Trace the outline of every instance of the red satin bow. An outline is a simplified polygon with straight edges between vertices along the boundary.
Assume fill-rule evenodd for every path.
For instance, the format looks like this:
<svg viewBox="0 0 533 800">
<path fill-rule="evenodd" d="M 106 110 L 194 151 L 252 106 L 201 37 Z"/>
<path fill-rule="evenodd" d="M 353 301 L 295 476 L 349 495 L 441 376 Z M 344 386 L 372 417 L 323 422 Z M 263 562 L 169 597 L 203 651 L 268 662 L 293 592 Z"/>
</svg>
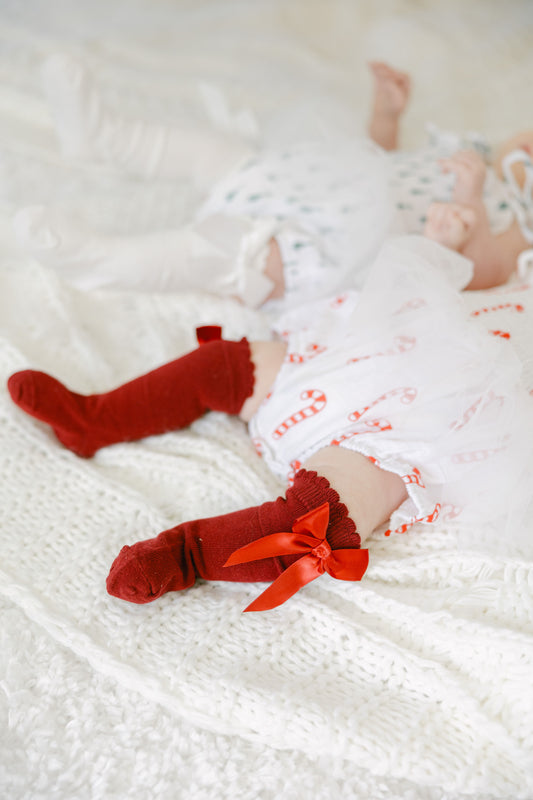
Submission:
<svg viewBox="0 0 533 800">
<path fill-rule="evenodd" d="M 231 566 L 270 557 L 302 553 L 302 557 L 292 564 L 254 601 L 244 611 L 260 611 L 272 609 L 282 604 L 301 588 L 325 572 L 337 579 L 356 581 L 361 580 L 368 566 L 368 549 L 344 549 L 332 550 L 326 538 L 326 533 L 329 520 L 329 504 L 327 502 L 296 520 L 291 532 L 281 532 L 266 536 L 240 548 L 231 555 L 224 566 Z"/>
</svg>

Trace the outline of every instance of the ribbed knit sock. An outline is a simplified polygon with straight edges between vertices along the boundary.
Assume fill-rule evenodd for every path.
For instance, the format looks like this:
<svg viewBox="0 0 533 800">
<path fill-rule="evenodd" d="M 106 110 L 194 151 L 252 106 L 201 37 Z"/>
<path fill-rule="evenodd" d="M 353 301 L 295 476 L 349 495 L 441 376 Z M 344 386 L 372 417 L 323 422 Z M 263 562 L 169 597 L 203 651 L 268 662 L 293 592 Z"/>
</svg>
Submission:
<svg viewBox="0 0 533 800">
<path fill-rule="evenodd" d="M 90 395 L 82 395 L 74 392 L 46 373 L 30 370 L 15 373 L 8 379 L 8 388 L 14 402 L 28 414 L 50 425 L 61 443 L 81 457 L 90 457 L 100 448 L 119 442 L 138 440 L 147 436 L 182 429 L 210 410 L 237 414 L 254 387 L 254 370 L 247 339 L 235 342 L 220 339 L 207 342 L 195 350 L 107 393 Z"/>
<path fill-rule="evenodd" d="M 312 471 L 300 470 L 285 497 L 253 507 L 216 517 L 186 522 L 163 532 L 154 538 L 123 547 L 112 566 L 107 581 L 108 592 L 116 597 L 136 603 L 147 603 L 170 591 L 182 590 L 192 586 L 197 577 L 207 580 L 240 582 L 273 581 L 301 556 L 295 555 L 272 557 L 233 566 L 224 566 L 228 558 L 239 548 L 272 533 L 290 531 L 296 520 L 325 503 L 329 504 L 329 520 L 326 537 L 332 550 L 360 548 L 360 539 L 355 526 L 338 494 L 325 478 Z"/>
</svg>

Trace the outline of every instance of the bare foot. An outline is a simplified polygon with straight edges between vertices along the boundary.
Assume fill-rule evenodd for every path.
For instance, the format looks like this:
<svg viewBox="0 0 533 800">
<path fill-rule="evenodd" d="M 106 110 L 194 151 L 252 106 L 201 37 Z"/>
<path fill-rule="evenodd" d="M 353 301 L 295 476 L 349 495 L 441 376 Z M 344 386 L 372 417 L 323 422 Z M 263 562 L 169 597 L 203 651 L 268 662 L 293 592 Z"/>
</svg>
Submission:
<svg viewBox="0 0 533 800">
<path fill-rule="evenodd" d="M 385 149 L 392 150 L 397 147 L 399 120 L 404 112 L 410 98 L 411 84 L 410 76 L 406 73 L 395 69 L 384 62 L 375 62 L 369 62 L 369 67 L 374 79 L 374 99 L 371 119 L 369 126 L 369 132 L 372 139 Z"/>
<path fill-rule="evenodd" d="M 427 220 L 424 230 L 424 235 L 433 240 L 457 252 L 461 252 L 474 233 L 477 221 L 477 215 L 473 208 L 455 203 L 432 203 L 427 212 Z"/>
<path fill-rule="evenodd" d="M 395 69 L 385 62 L 369 62 L 369 68 L 374 78 L 375 107 L 379 112 L 399 117 L 404 111 L 406 107 L 410 96 L 411 80 L 408 74 Z"/>
</svg>

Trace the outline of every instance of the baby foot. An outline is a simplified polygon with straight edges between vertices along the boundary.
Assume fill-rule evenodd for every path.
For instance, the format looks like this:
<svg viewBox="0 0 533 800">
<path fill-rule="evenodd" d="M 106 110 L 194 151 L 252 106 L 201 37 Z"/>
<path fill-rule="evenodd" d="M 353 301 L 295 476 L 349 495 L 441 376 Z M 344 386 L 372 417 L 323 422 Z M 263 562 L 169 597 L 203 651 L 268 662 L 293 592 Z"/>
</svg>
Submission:
<svg viewBox="0 0 533 800">
<path fill-rule="evenodd" d="M 477 223 L 477 216 L 475 211 L 470 207 L 454 203 L 432 203 L 427 212 L 427 219 L 424 230 L 424 235 L 450 249 L 459 252 L 468 242 Z"/>
<path fill-rule="evenodd" d="M 395 69 L 384 62 L 369 62 L 369 67 L 374 79 L 374 112 L 388 116 L 399 117 L 404 112 L 410 97 L 411 82 L 409 74 Z"/>
<path fill-rule="evenodd" d="M 91 457 L 98 448 L 88 435 L 87 414 L 86 406 L 88 398 L 70 391 L 59 381 L 45 373 L 32 370 L 26 370 L 13 374 L 8 380 L 8 389 L 14 403 L 31 416 L 50 425 L 59 441 L 66 447 L 81 457 Z"/>
<path fill-rule="evenodd" d="M 410 91 L 410 79 L 408 75 L 392 68 L 383 62 L 370 62 L 369 67 L 374 78 L 374 100 L 368 130 L 371 139 L 388 152 L 394 150 L 398 147 L 399 131 L 399 122 L 409 99 Z"/>
<path fill-rule="evenodd" d="M 138 542 L 132 546 L 124 546 L 112 564 L 106 583 L 107 590 L 110 595 L 135 603 L 142 604 L 150 602 L 170 591 L 182 590 L 193 585 L 195 581 L 194 572 L 187 577 L 191 570 L 182 570 L 179 563 L 184 557 L 184 536 L 179 525 L 152 539 Z"/>
</svg>

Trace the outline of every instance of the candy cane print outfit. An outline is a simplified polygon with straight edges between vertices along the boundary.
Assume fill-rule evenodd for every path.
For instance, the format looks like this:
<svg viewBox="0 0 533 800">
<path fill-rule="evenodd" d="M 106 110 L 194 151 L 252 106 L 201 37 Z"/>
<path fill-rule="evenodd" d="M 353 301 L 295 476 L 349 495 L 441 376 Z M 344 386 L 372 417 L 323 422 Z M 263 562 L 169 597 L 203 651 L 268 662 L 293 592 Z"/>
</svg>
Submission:
<svg viewBox="0 0 533 800">
<path fill-rule="evenodd" d="M 509 339 L 494 334 L 489 314 L 475 314 L 465 306 L 463 296 L 455 289 L 462 270 L 462 283 L 470 282 L 471 262 L 423 237 L 406 236 L 393 239 L 382 248 L 361 293 L 351 291 L 286 313 L 276 324 L 277 333 L 288 342 L 287 355 L 271 392 L 250 423 L 250 433 L 259 452 L 277 476 L 288 481 L 303 462 L 322 447 L 336 445 L 362 453 L 382 467 L 403 477 L 409 497 L 391 517 L 390 530 L 404 532 L 416 521 L 426 522 L 447 519 L 493 523 L 508 514 L 511 495 L 524 470 L 532 468 L 533 402 L 522 383 L 522 365 Z M 524 335 L 531 343 L 531 317 L 527 317 Z M 465 293 L 479 304 L 482 293 Z"/>
</svg>

